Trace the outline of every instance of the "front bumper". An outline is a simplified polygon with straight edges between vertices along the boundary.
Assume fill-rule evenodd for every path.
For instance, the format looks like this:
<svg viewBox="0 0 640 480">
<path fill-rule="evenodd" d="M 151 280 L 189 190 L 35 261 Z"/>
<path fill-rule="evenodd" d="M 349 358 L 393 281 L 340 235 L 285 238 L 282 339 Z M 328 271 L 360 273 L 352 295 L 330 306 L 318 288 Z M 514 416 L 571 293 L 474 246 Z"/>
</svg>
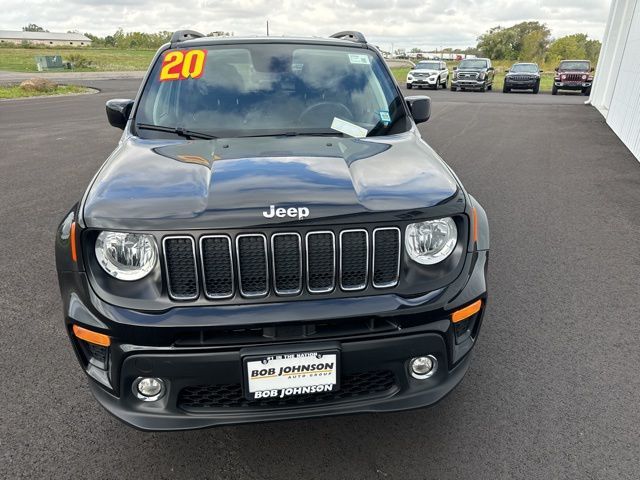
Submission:
<svg viewBox="0 0 640 480">
<path fill-rule="evenodd" d="M 505 80 L 505 85 L 510 88 L 515 89 L 534 89 L 536 85 L 537 85 L 539 81 L 537 80 L 523 81 L 519 81 Z"/>
<path fill-rule="evenodd" d="M 453 87 L 473 89 L 479 89 L 486 85 L 486 80 L 482 80 L 460 79 L 453 79 L 451 82 L 451 86 Z"/>
<path fill-rule="evenodd" d="M 434 77 L 420 78 L 413 77 L 412 79 L 407 78 L 406 83 L 415 86 L 433 86 L 437 84 L 439 80 L 439 78 L 438 77 Z"/>
<path fill-rule="evenodd" d="M 591 87 L 592 82 L 570 82 L 554 81 L 555 86 L 559 89 L 568 90 L 582 90 Z"/>
<path fill-rule="evenodd" d="M 124 422 L 142 430 L 177 430 L 202 428 L 220 425 L 367 412 L 397 411 L 431 405 L 441 399 L 459 383 L 467 370 L 471 351 L 477 340 L 484 313 L 488 251 L 477 251 L 466 254 L 463 271 L 449 286 L 416 298 L 404 298 L 394 294 L 349 298 L 238 306 L 232 325 L 218 325 L 230 320 L 215 314 L 220 307 L 178 307 L 162 313 L 150 314 L 109 305 L 96 297 L 83 272 L 62 272 L 60 276 L 67 329 L 79 360 L 89 377 L 92 393 L 105 409 Z M 341 387 L 336 394 L 318 401 L 313 398 L 276 404 L 257 401 L 247 402 L 242 394 L 243 375 L 241 357 L 253 348 L 283 350 L 294 352 L 316 350 L 318 345 L 340 350 Z M 70 333 L 74 324 L 108 333 L 112 340 L 104 364 L 88 359 L 86 346 Z M 166 395 L 154 402 L 141 402 L 133 393 L 132 386 L 137 377 L 160 377 L 167 383 Z M 408 369 L 409 358 L 421 355 L 434 355 L 439 367 L 433 377 L 423 380 L 412 379 Z M 473 302 L 483 298 L 483 308 L 456 335 L 456 326 L 450 320 L 450 312 Z M 298 321 L 263 325 L 259 323 L 282 309 L 294 310 Z"/>
</svg>

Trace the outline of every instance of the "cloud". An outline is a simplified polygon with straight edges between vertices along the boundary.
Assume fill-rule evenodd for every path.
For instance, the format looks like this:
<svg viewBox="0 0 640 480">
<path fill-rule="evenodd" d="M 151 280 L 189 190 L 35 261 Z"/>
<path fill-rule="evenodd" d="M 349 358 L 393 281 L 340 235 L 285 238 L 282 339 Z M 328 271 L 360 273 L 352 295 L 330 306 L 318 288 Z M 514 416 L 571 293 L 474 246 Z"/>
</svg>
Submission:
<svg viewBox="0 0 640 480">
<path fill-rule="evenodd" d="M 17 29 L 29 23 L 35 23 L 53 31 L 77 30 L 102 35 L 110 34 L 120 27 L 127 31 L 156 31 L 189 28 L 207 32 L 217 30 L 230 31 L 237 35 L 264 35 L 268 19 L 271 35 L 326 36 L 341 30 L 360 30 L 372 41 L 383 48 L 406 48 L 415 46 L 427 49 L 446 47 L 463 47 L 475 45 L 477 37 L 490 28 L 497 25 L 508 26 L 521 21 L 535 20 L 546 23 L 556 37 L 574 33 L 585 33 L 594 38 L 602 38 L 611 0 L 320 0 L 313 2 L 302 0 L 185 0 L 179 2 L 163 0 L 32 0 L 3 0 L 3 29 Z"/>
</svg>

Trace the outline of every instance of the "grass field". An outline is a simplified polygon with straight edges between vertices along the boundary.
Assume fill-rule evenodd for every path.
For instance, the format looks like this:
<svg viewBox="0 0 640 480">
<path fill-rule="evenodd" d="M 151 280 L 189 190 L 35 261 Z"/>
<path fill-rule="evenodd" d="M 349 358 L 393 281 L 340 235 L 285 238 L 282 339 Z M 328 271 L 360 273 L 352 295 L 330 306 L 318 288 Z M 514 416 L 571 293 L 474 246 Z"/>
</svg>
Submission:
<svg viewBox="0 0 640 480">
<path fill-rule="evenodd" d="M 28 91 L 21 88 L 17 85 L 12 85 L 8 86 L 0 86 L 0 99 L 9 99 L 29 97 L 37 96 L 58 95 L 86 93 L 92 90 L 91 89 L 84 87 L 73 85 L 57 85 L 54 89 L 45 91 Z"/>
<path fill-rule="evenodd" d="M 492 62 L 495 69 L 494 85 L 493 90 L 502 90 L 505 73 L 514 62 L 499 62 Z M 540 91 L 551 91 L 553 83 L 555 65 L 540 65 L 543 72 L 541 79 Z M 394 68 L 392 71 L 397 81 L 400 85 L 404 85 L 406 81 L 406 76 L 410 69 L 408 68 Z M 453 67 L 459 63 L 457 62 L 446 62 L 451 73 L 450 78 L 453 73 Z"/>
<path fill-rule="evenodd" d="M 6 70 L 20 72 L 37 72 L 34 56 L 45 55 L 61 55 L 64 61 L 68 60 L 71 55 L 80 55 L 92 63 L 91 67 L 75 69 L 74 71 L 123 71 L 146 70 L 156 51 L 154 50 L 81 48 L 0 48 L 0 70 Z"/>
</svg>

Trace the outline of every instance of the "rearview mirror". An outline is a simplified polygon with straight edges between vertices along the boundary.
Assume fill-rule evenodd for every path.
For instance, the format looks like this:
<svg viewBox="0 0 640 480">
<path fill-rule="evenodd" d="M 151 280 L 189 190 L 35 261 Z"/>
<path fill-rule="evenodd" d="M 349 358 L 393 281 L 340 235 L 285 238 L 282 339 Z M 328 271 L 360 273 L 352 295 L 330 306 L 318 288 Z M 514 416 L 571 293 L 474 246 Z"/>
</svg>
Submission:
<svg viewBox="0 0 640 480">
<path fill-rule="evenodd" d="M 109 122 L 111 126 L 121 129 L 124 129 L 128 120 L 134 101 L 130 99 L 113 99 L 106 102 L 106 111 Z"/>
<path fill-rule="evenodd" d="M 426 96 L 409 96 L 405 98 L 405 100 L 410 110 L 415 123 L 421 123 L 426 122 L 430 118 L 431 110 L 431 101 L 430 97 Z"/>
</svg>

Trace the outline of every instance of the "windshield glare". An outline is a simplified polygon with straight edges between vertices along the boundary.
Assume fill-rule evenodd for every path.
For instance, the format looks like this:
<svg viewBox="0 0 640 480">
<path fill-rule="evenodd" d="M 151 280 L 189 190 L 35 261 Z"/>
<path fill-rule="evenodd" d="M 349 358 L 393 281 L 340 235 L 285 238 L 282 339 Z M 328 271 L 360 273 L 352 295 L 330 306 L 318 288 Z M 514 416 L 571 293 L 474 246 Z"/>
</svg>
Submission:
<svg viewBox="0 0 640 480">
<path fill-rule="evenodd" d="M 534 64 L 516 64 L 511 67 L 510 71 L 513 72 L 518 72 L 537 73 L 539 70 L 538 66 Z"/>
<path fill-rule="evenodd" d="M 416 65 L 415 69 L 439 70 L 440 66 L 441 65 L 437 62 L 420 62 Z"/>
<path fill-rule="evenodd" d="M 588 71 L 590 68 L 590 63 L 585 61 L 565 61 L 560 63 L 559 70 L 583 71 Z"/>
<path fill-rule="evenodd" d="M 154 67 L 144 89 L 134 123 L 184 129 L 220 137 L 310 134 L 343 135 L 331 128 L 335 118 L 354 125 L 344 133 L 356 136 L 380 136 L 406 131 L 410 128 L 403 102 L 388 72 L 377 55 L 362 48 L 283 44 L 244 44 L 238 45 L 205 46 L 198 49 L 165 51 Z M 138 135 L 153 138 L 166 137 L 167 133 L 138 128 Z M 166 65 L 177 57 L 190 58 L 189 64 Z M 197 65 L 198 59 L 203 57 L 202 65 Z"/>
<path fill-rule="evenodd" d="M 461 61 L 458 68 L 461 69 L 466 69 L 464 68 L 473 69 L 479 69 L 486 68 L 487 64 L 486 60 L 472 59 L 466 59 Z"/>
</svg>

